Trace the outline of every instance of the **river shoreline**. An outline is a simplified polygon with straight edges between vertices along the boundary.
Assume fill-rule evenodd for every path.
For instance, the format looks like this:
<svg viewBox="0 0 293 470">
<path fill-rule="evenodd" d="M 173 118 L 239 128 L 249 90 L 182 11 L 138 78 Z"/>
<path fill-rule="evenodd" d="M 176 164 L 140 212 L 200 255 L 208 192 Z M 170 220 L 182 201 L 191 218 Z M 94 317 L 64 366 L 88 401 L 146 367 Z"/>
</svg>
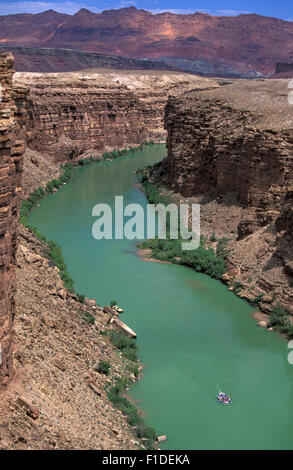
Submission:
<svg viewBox="0 0 293 470">
<path fill-rule="evenodd" d="M 74 162 L 74 165 L 66 163 L 59 168 L 63 170 L 54 180 L 50 180 L 44 183 L 44 191 L 40 192 L 33 198 L 31 192 L 22 202 L 31 200 L 33 203 L 26 212 L 25 214 L 21 212 L 21 222 L 24 227 L 33 232 L 37 239 L 44 243 L 48 246 L 48 251 L 49 255 L 58 268 L 58 275 L 64 283 L 64 287 L 68 290 L 68 294 L 77 301 L 85 296 L 79 293 L 76 295 L 73 287 L 73 281 L 70 274 L 67 269 L 63 259 L 61 247 L 54 241 L 49 241 L 34 227 L 30 226 L 27 222 L 27 218 L 30 212 L 34 210 L 38 205 L 39 201 L 53 192 L 56 192 L 67 184 L 73 176 L 71 170 L 80 166 L 90 165 L 95 163 L 110 162 L 117 158 L 124 156 L 132 152 L 143 149 L 146 145 L 154 145 L 153 142 L 148 143 L 142 143 L 141 145 L 115 151 L 115 156 L 109 158 L 97 157 L 93 159 L 88 158 Z M 140 421 L 140 429 L 145 428 L 145 438 L 138 437 L 141 443 L 142 448 L 145 448 L 146 441 L 150 441 L 148 449 L 154 449 L 156 445 L 153 437 L 147 437 L 152 435 L 154 431 L 145 424 L 142 418 L 143 412 L 135 405 L 133 400 L 129 400 L 126 392 L 130 384 L 140 379 L 140 377 L 133 377 L 132 373 L 124 382 L 119 379 L 116 384 L 114 383 L 110 391 L 118 389 L 118 394 L 115 390 L 112 400 L 110 392 L 109 398 L 115 404 L 116 400 L 115 395 L 120 397 L 132 407 L 137 410 L 137 415 Z M 51 255 L 52 251 L 52 246 L 58 250 L 58 260 Z M 138 358 L 135 362 L 136 366 L 143 368 L 141 363 Z M 66 180 L 61 180 L 69 169 Z M 69 279 L 69 285 L 65 285 L 66 279 Z M 127 415 L 124 417 L 127 419 Z"/>
<path fill-rule="evenodd" d="M 261 301 L 262 297 L 257 301 L 240 288 L 238 288 L 238 283 L 235 276 L 233 277 L 226 268 L 225 273 L 217 280 L 226 285 L 231 292 L 249 304 L 258 308 L 252 316 L 257 322 L 257 326 L 264 328 L 269 332 L 274 331 L 286 339 L 292 339 L 293 335 L 293 328 L 290 316 L 278 303 L 272 306 L 272 310 L 268 313 L 267 306 L 264 310 Z M 153 249 L 143 248 L 139 248 L 139 254 L 145 261 L 166 263 L 171 264 L 179 264 L 173 260 L 169 261 L 163 261 L 152 257 Z M 144 194 L 148 201 L 153 202 L 149 198 L 148 193 L 144 187 L 144 182 L 150 182 L 155 188 L 156 186 L 152 181 L 148 179 L 149 173 L 149 167 L 139 172 L 144 177 L 135 187 Z M 281 328 L 275 328 L 275 324 L 271 320 L 271 314 L 275 316 L 275 311 L 279 310 L 282 311 L 281 315 L 287 318 L 288 327 L 287 330 L 284 324 Z M 175 203 L 171 198 L 167 198 L 167 203 Z M 159 198 L 161 189 L 157 187 Z"/>
<path fill-rule="evenodd" d="M 48 198 L 33 215 L 31 220 L 41 231 L 58 240 L 64 248 L 69 270 L 79 276 L 78 288 L 90 298 L 96 298 L 105 303 L 112 297 L 112 292 L 126 311 L 126 320 L 138 334 L 141 360 L 144 364 L 143 380 L 136 382 L 129 392 L 135 401 L 140 400 L 148 421 L 161 434 L 167 434 L 168 440 L 163 448 L 201 448 L 251 446 L 250 433 L 243 433 L 239 421 L 239 416 L 249 416 L 256 425 L 263 426 L 259 436 L 267 436 L 266 445 L 272 445 L 272 434 L 261 424 L 264 417 L 253 413 L 246 404 L 245 394 L 254 394 L 256 403 L 266 410 L 270 410 L 271 392 L 279 389 L 284 377 L 278 364 L 282 358 L 273 354 L 283 348 L 275 337 L 266 340 L 261 329 L 252 328 L 254 324 L 249 317 L 253 310 L 227 291 L 221 284 L 212 279 L 182 267 L 150 262 L 145 265 L 136 259 L 133 241 L 96 243 L 83 227 L 91 226 L 91 219 L 88 208 L 92 201 L 112 200 L 114 194 L 127 194 L 128 201 L 146 205 L 145 198 L 133 189 L 134 176 L 126 176 L 142 162 L 152 161 L 149 156 L 162 150 L 153 149 L 150 154 L 146 151 L 147 160 L 139 151 L 134 162 L 131 157 L 118 164 L 95 166 L 78 172 L 66 191 Z M 232 395 L 235 406 L 227 414 L 229 438 L 219 438 L 219 431 L 222 425 L 222 411 L 214 399 L 217 386 Z M 74 231 L 81 253 L 72 259 L 75 243 L 71 242 L 69 230 Z M 254 380 L 264 380 L 269 391 L 263 396 L 262 389 L 254 390 Z M 82 189 L 86 181 L 92 181 L 92 193 Z M 207 414 L 214 424 L 214 431 L 205 425 Z M 193 429 L 195 419 L 199 433 L 190 432 L 190 425 Z M 254 446 L 263 448 L 263 441 L 256 439 Z M 283 412 L 279 425 L 287 426 Z M 282 380 L 271 381 L 272 372 Z M 76 222 L 75 211 L 79 210 L 80 218 Z M 64 214 L 73 215 L 64 222 Z M 194 401 L 202 403 L 200 407 L 194 406 Z M 261 370 L 252 364 L 262 364 Z M 287 393 L 289 387 L 282 387 Z M 100 267 L 97 272 L 97 262 Z"/>
</svg>

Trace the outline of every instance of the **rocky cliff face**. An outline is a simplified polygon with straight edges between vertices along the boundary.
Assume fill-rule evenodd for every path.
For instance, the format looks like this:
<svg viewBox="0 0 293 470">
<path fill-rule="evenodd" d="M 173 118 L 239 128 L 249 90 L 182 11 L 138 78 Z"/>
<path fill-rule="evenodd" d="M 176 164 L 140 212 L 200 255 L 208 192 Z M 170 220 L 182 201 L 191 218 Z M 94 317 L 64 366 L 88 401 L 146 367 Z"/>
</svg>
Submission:
<svg viewBox="0 0 293 470">
<path fill-rule="evenodd" d="M 15 286 L 15 259 L 17 242 L 16 237 L 18 214 L 20 199 L 22 163 L 22 157 L 24 149 L 24 145 L 19 126 L 24 110 L 23 104 L 28 90 L 19 86 L 13 88 L 12 84 L 13 66 L 14 60 L 12 55 L 3 53 L 0 57 L 0 82 L 1 86 L 0 101 L 0 332 L 1 354 L 0 381 L 0 388 L 7 383 L 12 373 L 12 326 L 15 310 L 14 296 Z"/>
<path fill-rule="evenodd" d="M 12 52 L 15 58 L 15 70 L 26 72 L 61 72 L 92 69 L 103 68 L 130 70 L 178 70 L 175 66 L 169 65 L 163 62 L 157 61 L 133 59 L 124 57 L 107 54 L 66 49 L 46 48 L 34 48 L 11 46 L 6 46 L 0 45 L 0 52 Z"/>
<path fill-rule="evenodd" d="M 95 13 L 82 9 L 74 15 L 64 15 L 53 11 L 49 11 L 34 15 L 29 14 L 0 16 L 0 45 L 9 45 L 31 47 L 65 48 L 109 54 L 127 57 L 160 60 L 186 71 L 216 76 L 238 76 L 255 77 L 274 73 L 276 62 L 292 61 L 293 29 L 292 22 L 251 14 L 234 17 L 216 16 L 200 13 L 183 15 L 168 13 L 155 14 L 133 7 L 107 10 L 100 13 Z"/>
<path fill-rule="evenodd" d="M 57 268 L 50 259 L 48 246 L 36 238 L 30 230 L 18 225 L 21 183 L 25 185 L 25 195 L 56 174 L 59 167 L 34 151 L 26 153 L 26 177 L 21 181 L 26 126 L 28 122 L 26 99 L 29 89 L 12 81 L 14 58 L 9 54 L 0 56 L 1 101 L 0 106 L 0 332 L 1 354 L 0 381 L 0 449 L 133 449 L 144 448 L 145 440 L 141 442 L 121 411 L 117 410 L 108 398 L 106 388 L 119 377 L 134 382 L 133 363 L 122 357 L 110 341 L 110 333 L 115 326 L 109 323 L 111 319 L 93 299 L 86 299 L 81 304 L 76 296 L 65 289 Z M 109 361 L 111 370 L 107 376 L 99 371 L 99 363 L 102 359 Z M 38 172 L 32 171 L 32 166 L 37 167 Z M 136 364 L 140 371 L 143 366 Z M 100 331 L 108 333 L 106 337 Z"/>
<path fill-rule="evenodd" d="M 57 74 L 16 74 L 17 83 L 24 83 L 29 85 L 31 91 L 27 107 L 28 116 L 27 133 L 27 143 L 30 148 L 41 152 L 56 160 L 72 159 L 86 152 L 100 153 L 111 148 L 119 148 L 137 144 L 147 141 L 159 141 L 166 137 L 163 127 L 163 110 L 169 94 L 176 95 L 185 90 L 208 86 L 219 86 L 214 82 L 191 75 L 169 72 L 133 72 L 101 71 L 88 73 L 84 72 Z"/>
<path fill-rule="evenodd" d="M 258 285 L 260 293 L 272 291 L 291 309 L 293 293 L 292 263 L 293 259 L 292 234 L 293 136 L 290 104 L 288 106 L 287 81 L 269 81 L 249 82 L 241 81 L 215 90 L 188 93 L 176 98 L 170 98 L 166 110 L 165 124 L 168 131 L 168 157 L 159 167 L 157 174 L 170 188 L 186 197 L 201 197 L 203 224 L 204 230 L 230 236 L 233 241 L 231 248 L 230 272 L 249 289 Z M 219 202 L 219 208 L 213 214 L 208 213 L 209 201 Z M 234 203 L 226 201 L 229 194 L 235 197 Z M 207 213 L 211 223 L 205 225 Z M 238 214 L 233 213 L 235 206 L 238 206 Z M 228 227 L 223 231 L 224 223 Z M 233 218 L 233 231 L 231 224 Z"/>
<path fill-rule="evenodd" d="M 292 78 L 293 76 L 293 63 L 277 63 L 276 66 L 275 72 L 272 78 Z"/>
</svg>

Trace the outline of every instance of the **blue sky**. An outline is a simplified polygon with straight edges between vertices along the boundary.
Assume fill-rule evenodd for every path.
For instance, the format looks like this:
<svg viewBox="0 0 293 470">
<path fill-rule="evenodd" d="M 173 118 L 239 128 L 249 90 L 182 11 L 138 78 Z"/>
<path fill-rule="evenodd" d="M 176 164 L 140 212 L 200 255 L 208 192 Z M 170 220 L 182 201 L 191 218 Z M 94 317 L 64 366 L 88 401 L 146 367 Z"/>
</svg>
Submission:
<svg viewBox="0 0 293 470">
<path fill-rule="evenodd" d="M 137 8 L 142 8 L 157 13 L 165 11 L 170 11 L 174 13 L 192 13 L 196 11 L 205 12 L 214 15 L 223 15 L 234 16 L 243 13 L 256 13 L 267 16 L 272 16 L 288 20 L 293 21 L 293 4 L 292 0 L 257 0 L 200 0 L 196 1 L 188 0 L 98 0 L 77 0 L 63 1 L 55 0 L 25 1 L 17 0 L 4 2 L 0 0 L 0 15 L 15 13 L 37 13 L 51 8 L 64 13 L 73 14 L 81 8 L 85 7 L 92 11 L 97 12 L 112 8 L 116 9 L 133 5 Z"/>
</svg>

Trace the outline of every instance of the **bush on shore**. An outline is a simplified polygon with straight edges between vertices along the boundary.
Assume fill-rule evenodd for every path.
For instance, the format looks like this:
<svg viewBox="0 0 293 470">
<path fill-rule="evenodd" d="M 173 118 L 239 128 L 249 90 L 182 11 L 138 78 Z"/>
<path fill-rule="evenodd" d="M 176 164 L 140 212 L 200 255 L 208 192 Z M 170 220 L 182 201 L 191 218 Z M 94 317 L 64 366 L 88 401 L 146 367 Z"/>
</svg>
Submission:
<svg viewBox="0 0 293 470">
<path fill-rule="evenodd" d="M 127 420 L 131 426 L 135 426 L 135 431 L 138 438 L 142 439 L 146 439 L 145 443 L 145 447 L 150 450 L 155 448 L 155 444 L 156 434 L 154 429 L 146 425 L 140 415 L 136 407 L 129 402 L 125 397 L 121 397 L 121 392 L 127 388 L 130 382 L 126 379 L 117 378 L 112 386 L 108 392 L 108 397 L 116 408 L 118 408 L 127 418 Z"/>
<path fill-rule="evenodd" d="M 106 375 L 108 375 L 110 371 L 111 367 L 110 362 L 108 361 L 100 360 L 99 363 L 97 370 L 100 373 Z"/>
<path fill-rule="evenodd" d="M 227 252 L 227 247 L 228 239 L 223 239 L 219 240 L 217 245 L 218 253 L 215 253 L 214 250 L 205 248 L 205 241 L 204 237 L 201 237 L 200 245 L 198 249 L 190 251 L 181 249 L 182 239 L 170 239 L 169 234 L 169 228 L 170 222 L 167 216 L 167 237 L 165 241 L 157 238 L 141 243 L 141 248 L 147 248 L 152 250 L 152 256 L 157 259 L 163 261 L 168 261 L 173 263 L 185 265 L 190 267 L 196 271 L 201 272 L 217 279 L 221 279 L 226 270 L 226 265 L 225 260 L 228 255 Z M 159 188 L 155 186 L 143 176 L 141 180 L 147 199 L 153 204 L 167 203 L 160 195 Z"/>
<path fill-rule="evenodd" d="M 137 344 L 135 339 L 131 338 L 128 337 L 121 333 L 115 332 L 117 331 L 112 331 L 110 335 L 110 338 L 113 345 L 122 352 L 122 355 L 126 358 L 131 361 L 137 361 Z"/>
</svg>

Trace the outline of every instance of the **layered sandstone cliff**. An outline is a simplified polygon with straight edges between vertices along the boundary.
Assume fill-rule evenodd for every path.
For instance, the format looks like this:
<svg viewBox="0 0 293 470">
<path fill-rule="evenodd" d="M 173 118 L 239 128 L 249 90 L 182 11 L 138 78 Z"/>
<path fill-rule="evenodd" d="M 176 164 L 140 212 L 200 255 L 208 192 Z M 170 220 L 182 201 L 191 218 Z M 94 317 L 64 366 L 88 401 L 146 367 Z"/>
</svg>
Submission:
<svg viewBox="0 0 293 470">
<path fill-rule="evenodd" d="M 116 409 L 108 398 L 106 388 L 119 377 L 135 382 L 135 374 L 141 368 L 139 364 L 133 364 L 119 354 L 110 341 L 109 334 L 113 326 L 109 324 L 110 317 L 92 300 L 85 299 L 81 304 L 77 296 L 67 291 L 59 275 L 59 271 L 50 258 L 48 246 L 44 242 L 40 242 L 30 230 L 18 226 L 25 133 L 28 118 L 25 105 L 28 89 L 20 84 L 12 84 L 14 58 L 9 54 L 0 56 L 1 101 L 0 106 L 0 332 L 1 354 L 0 381 L 0 449 L 134 449 L 143 448 L 146 442 L 139 441 L 134 429 L 130 426 L 122 412 Z M 30 165 L 37 166 L 38 172 L 29 176 L 31 166 L 26 167 L 25 194 L 31 191 L 57 172 L 57 165 L 49 164 L 35 152 L 31 151 L 25 157 L 30 157 Z M 107 376 L 98 371 L 100 360 L 109 360 L 110 370 Z"/>
<path fill-rule="evenodd" d="M 293 76 L 293 63 L 281 63 L 281 62 L 276 64 L 275 72 L 273 76 L 270 78 L 292 78 Z"/>
<path fill-rule="evenodd" d="M 94 72 L 85 72 L 46 74 L 16 73 L 16 82 L 28 84 L 31 90 L 27 108 L 28 115 L 27 134 L 27 143 L 30 148 L 43 153 L 56 160 L 72 159 L 86 152 L 99 153 L 112 148 L 124 148 L 131 145 L 139 144 L 145 141 L 159 141 L 165 138 L 165 132 L 163 126 L 163 110 L 169 94 L 174 95 L 196 88 L 210 86 L 219 86 L 214 82 L 191 75 L 171 72 L 150 72 L 138 71 L 134 72 L 98 70 Z"/>
<path fill-rule="evenodd" d="M 129 70 L 178 70 L 173 66 L 160 61 L 133 59 L 115 55 L 96 52 L 89 52 L 77 50 L 67 49 L 39 48 L 33 48 L 17 46 L 6 46 L 0 44 L 0 52 L 12 52 L 15 58 L 15 70 L 25 72 L 67 72 L 78 70 L 94 69 L 99 68 L 107 68 Z"/>
<path fill-rule="evenodd" d="M 17 243 L 17 226 L 20 201 L 20 191 L 22 164 L 22 157 L 24 150 L 24 142 L 20 130 L 20 123 L 24 109 L 23 103 L 29 90 L 19 86 L 13 88 L 12 81 L 14 58 L 9 54 L 2 54 L 0 58 L 0 175 L 0 349 L 1 354 L 0 377 L 0 389 L 7 383 L 12 374 L 12 332 L 15 309 L 14 295 L 15 291 L 15 259 Z"/>
<path fill-rule="evenodd" d="M 251 82 L 241 81 L 212 90 L 186 93 L 179 97 L 169 99 L 166 109 L 165 124 L 168 131 L 168 158 L 156 169 L 157 178 L 175 191 L 188 198 L 195 197 L 202 205 L 202 230 L 209 235 L 214 232 L 231 238 L 229 273 L 243 285 L 243 296 L 250 298 L 266 293 L 278 298 L 287 308 L 292 310 L 293 290 L 292 264 L 293 260 L 292 234 L 293 132 L 292 110 L 288 102 L 287 81 L 268 81 Z"/>
</svg>

